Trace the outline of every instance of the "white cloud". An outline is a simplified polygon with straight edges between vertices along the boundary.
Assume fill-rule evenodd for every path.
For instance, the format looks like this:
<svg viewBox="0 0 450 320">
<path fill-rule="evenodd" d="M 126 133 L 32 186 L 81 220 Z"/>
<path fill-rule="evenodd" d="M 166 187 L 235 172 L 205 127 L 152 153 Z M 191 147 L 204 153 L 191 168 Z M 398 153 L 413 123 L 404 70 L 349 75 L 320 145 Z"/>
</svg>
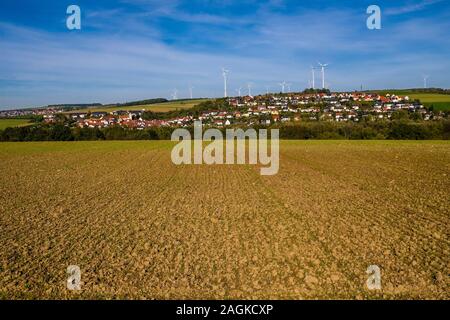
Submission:
<svg viewBox="0 0 450 320">
<path fill-rule="evenodd" d="M 384 12 L 388 15 L 399 15 L 413 12 L 420 11 L 424 9 L 429 6 L 442 2 L 444 0 L 421 0 L 423 1 L 412 3 L 410 3 L 404 6 L 400 7 L 390 8 Z"/>
<path fill-rule="evenodd" d="M 365 29 L 365 12 L 334 10 L 292 12 L 289 16 L 263 9 L 251 17 L 238 17 L 233 27 L 221 28 L 231 18 L 205 14 L 179 13 L 176 1 L 169 2 L 154 10 L 131 13 L 120 10 L 101 12 L 87 12 L 87 27 L 90 22 L 94 32 L 53 33 L 0 23 L 2 58 L 0 62 L 0 108 L 60 103 L 102 102 L 107 103 L 155 97 L 168 97 L 173 88 L 178 88 L 181 96 L 188 96 L 187 83 L 193 83 L 197 96 L 219 96 L 222 91 L 221 66 L 230 68 L 230 92 L 248 82 L 254 82 L 255 92 L 264 92 L 267 85 L 278 89 L 277 83 L 284 80 L 293 84 L 292 88 L 299 90 L 305 87 L 310 75 L 309 66 L 319 60 L 332 63 L 327 72 L 327 80 L 335 90 L 353 90 L 363 84 L 365 88 L 402 87 L 420 86 L 422 73 L 431 74 L 430 83 L 439 86 L 450 86 L 450 80 L 447 75 L 450 71 L 450 40 L 445 34 L 450 28 L 450 19 L 414 18 L 386 26 L 379 33 Z M 163 31 L 145 19 L 150 13 L 190 22 L 190 29 L 179 35 L 172 35 L 170 44 L 165 41 Z M 196 37 L 202 40 L 194 44 Z M 248 25 L 245 29 L 240 22 Z"/>
</svg>

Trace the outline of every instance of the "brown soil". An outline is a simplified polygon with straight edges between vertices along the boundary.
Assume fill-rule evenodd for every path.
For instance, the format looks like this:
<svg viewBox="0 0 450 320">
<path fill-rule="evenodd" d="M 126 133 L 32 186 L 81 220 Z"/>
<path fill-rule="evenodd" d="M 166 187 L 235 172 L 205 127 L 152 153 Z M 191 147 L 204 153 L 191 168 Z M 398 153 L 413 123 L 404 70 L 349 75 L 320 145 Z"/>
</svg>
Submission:
<svg viewBox="0 0 450 320">
<path fill-rule="evenodd" d="M 112 142 L 0 144 L 0 298 L 75 299 L 107 298 L 184 299 L 255 299 L 341 299 L 449 299 L 450 144 L 445 142 L 304 142 L 292 141 L 281 144 L 279 175 L 260 177 L 258 167 L 246 165 L 218 166 L 176 166 L 170 161 L 170 142 Z M 81 267 L 82 291 L 76 292 L 66 290 L 66 271 L 69 264 Z M 382 291 L 368 291 L 366 268 L 374 264 L 381 268 Z"/>
</svg>

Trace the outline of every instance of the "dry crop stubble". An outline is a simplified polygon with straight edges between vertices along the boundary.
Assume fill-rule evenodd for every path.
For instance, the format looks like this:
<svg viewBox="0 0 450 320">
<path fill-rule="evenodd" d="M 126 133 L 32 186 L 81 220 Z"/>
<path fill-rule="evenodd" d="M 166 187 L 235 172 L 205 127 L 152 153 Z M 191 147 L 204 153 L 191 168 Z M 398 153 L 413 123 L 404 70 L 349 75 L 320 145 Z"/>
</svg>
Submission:
<svg viewBox="0 0 450 320">
<path fill-rule="evenodd" d="M 125 142 L 46 143 L 2 144 L 0 151 L 0 225 L 0 291 L 3 298 L 149 298 L 154 299 L 199 298 L 448 298 L 449 242 L 448 238 L 450 150 L 448 142 L 325 142 L 286 141 L 281 143 L 279 175 L 269 177 L 260 176 L 258 167 L 246 165 L 175 166 L 170 161 L 171 142 Z M 82 272 L 82 292 L 68 292 L 65 287 L 67 265 L 78 264 Z M 382 291 L 368 291 L 365 285 L 367 266 L 378 264 L 382 271 Z"/>
</svg>

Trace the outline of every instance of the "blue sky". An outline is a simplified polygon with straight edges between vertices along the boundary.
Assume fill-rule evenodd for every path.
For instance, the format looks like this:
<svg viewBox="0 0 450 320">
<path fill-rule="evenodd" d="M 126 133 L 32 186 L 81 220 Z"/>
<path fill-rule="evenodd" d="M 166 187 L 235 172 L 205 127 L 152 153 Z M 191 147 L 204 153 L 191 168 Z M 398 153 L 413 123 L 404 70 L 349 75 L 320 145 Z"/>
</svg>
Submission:
<svg viewBox="0 0 450 320">
<path fill-rule="evenodd" d="M 178 89 L 180 98 L 188 96 L 188 86 L 192 84 L 195 97 L 214 97 L 223 95 L 222 66 L 229 69 L 229 92 L 235 94 L 236 89 L 249 83 L 253 84 L 253 93 L 265 92 L 267 86 L 272 91 L 280 91 L 279 82 L 290 82 L 292 90 L 303 90 L 311 79 L 310 66 L 319 62 L 330 63 L 326 76 L 327 85 L 334 90 L 356 90 L 362 85 L 366 89 L 419 87 L 423 85 L 422 75 L 429 75 L 429 86 L 450 88 L 450 0 L 352 1 L 347 0 L 329 1 L 318 0 L 314 1 L 196 0 L 185 1 L 179 0 L 52 0 L 1 0 L 0 8 L 0 109 L 62 103 L 119 102 L 156 97 L 169 97 L 174 88 Z M 69 31 L 66 27 L 66 8 L 73 3 L 80 6 L 82 14 L 82 29 Z M 382 8 L 382 30 L 368 30 L 366 26 L 367 8 L 372 3 Z M 316 84 L 321 81 L 317 72 Z"/>
</svg>

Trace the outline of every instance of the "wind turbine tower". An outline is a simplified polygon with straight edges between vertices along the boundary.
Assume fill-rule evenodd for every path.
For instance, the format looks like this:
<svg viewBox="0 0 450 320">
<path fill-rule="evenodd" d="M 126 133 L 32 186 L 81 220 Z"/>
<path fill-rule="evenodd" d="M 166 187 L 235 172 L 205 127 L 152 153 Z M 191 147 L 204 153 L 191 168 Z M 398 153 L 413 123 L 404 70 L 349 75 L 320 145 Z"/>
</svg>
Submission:
<svg viewBox="0 0 450 320">
<path fill-rule="evenodd" d="M 285 86 L 288 84 L 284 81 L 278 84 L 281 86 L 282 91 L 280 92 L 284 93 L 285 91 Z"/>
<path fill-rule="evenodd" d="M 423 77 L 424 83 L 424 87 L 426 90 L 427 86 L 427 81 L 429 77 L 428 75 L 424 75 Z"/>
<path fill-rule="evenodd" d="M 171 96 L 172 96 L 172 100 L 177 100 L 178 98 L 178 90 L 176 89 L 174 89 Z"/>
<path fill-rule="evenodd" d="M 250 83 L 247 84 L 248 92 L 248 96 L 251 97 L 251 92 L 252 84 Z"/>
<path fill-rule="evenodd" d="M 321 64 L 320 62 L 318 63 L 321 68 L 322 76 L 322 89 L 325 89 L 325 68 L 330 64 Z"/>
<path fill-rule="evenodd" d="M 315 70 L 314 66 L 311 66 L 312 76 L 312 89 L 315 89 Z"/>
<path fill-rule="evenodd" d="M 189 89 L 190 99 L 193 99 L 193 88 L 195 88 L 191 85 L 190 84 Z"/>
<path fill-rule="evenodd" d="M 224 80 L 224 97 L 226 98 L 228 96 L 227 93 L 227 80 L 229 72 L 230 71 L 224 68 L 222 68 L 222 73 Z"/>
</svg>

